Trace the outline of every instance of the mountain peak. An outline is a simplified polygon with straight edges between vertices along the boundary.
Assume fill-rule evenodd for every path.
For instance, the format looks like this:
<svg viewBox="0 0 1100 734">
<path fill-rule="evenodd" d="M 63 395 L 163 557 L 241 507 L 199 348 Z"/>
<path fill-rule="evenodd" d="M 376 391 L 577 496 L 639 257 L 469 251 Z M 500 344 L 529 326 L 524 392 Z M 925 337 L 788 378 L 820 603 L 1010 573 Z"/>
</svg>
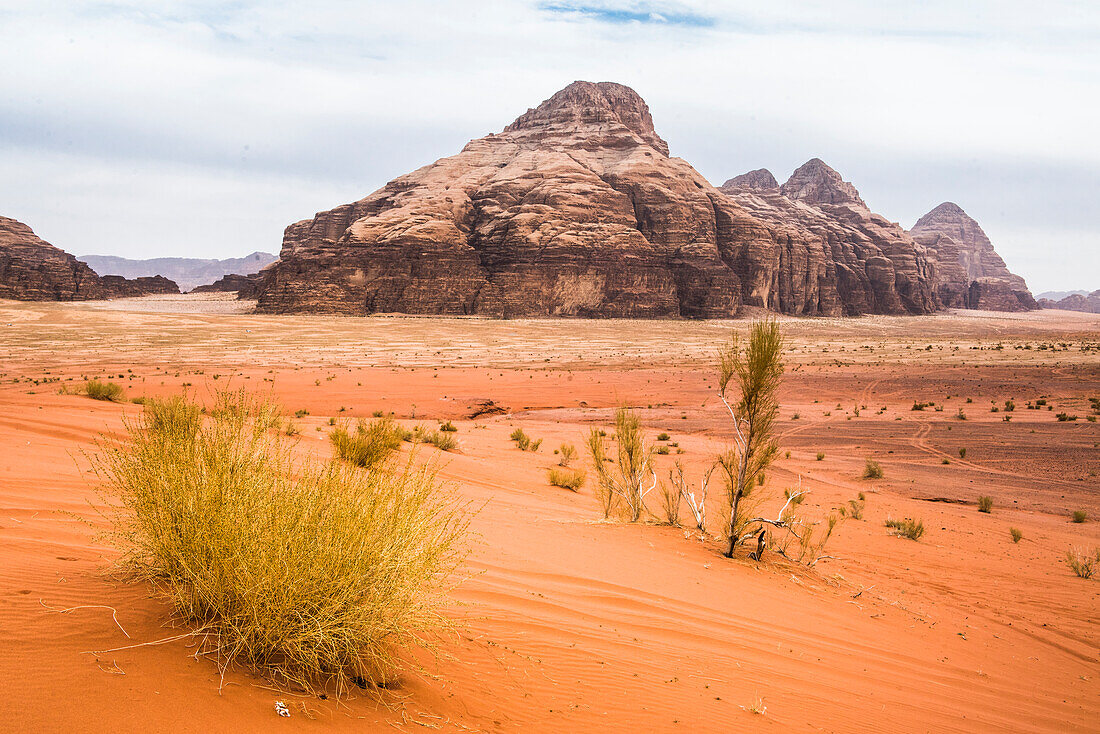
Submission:
<svg viewBox="0 0 1100 734">
<path fill-rule="evenodd" d="M 773 174 L 767 168 L 760 168 L 734 177 L 726 181 L 722 187 L 738 187 L 759 190 L 777 189 L 779 185 Z"/>
<path fill-rule="evenodd" d="M 855 187 L 851 183 L 844 181 L 839 173 L 818 158 L 812 158 L 796 170 L 780 189 L 783 194 L 791 199 L 800 200 L 812 204 L 855 204 L 867 208 Z"/>
<path fill-rule="evenodd" d="M 628 86 L 612 82 L 599 82 L 575 81 L 559 91 L 535 108 L 530 109 L 505 128 L 505 133 L 552 127 L 619 122 L 649 145 L 667 157 L 669 152 L 667 143 L 655 131 L 651 114 L 647 105 L 640 95 Z"/>
</svg>

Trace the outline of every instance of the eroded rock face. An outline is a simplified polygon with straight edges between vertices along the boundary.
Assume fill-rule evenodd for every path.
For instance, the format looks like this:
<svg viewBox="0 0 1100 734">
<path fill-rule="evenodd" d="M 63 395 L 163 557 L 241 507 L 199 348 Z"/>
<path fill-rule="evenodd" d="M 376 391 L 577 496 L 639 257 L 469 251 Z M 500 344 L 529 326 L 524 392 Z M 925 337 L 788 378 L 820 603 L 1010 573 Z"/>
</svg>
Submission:
<svg viewBox="0 0 1100 734">
<path fill-rule="evenodd" d="M 932 288 L 934 269 L 924 250 L 900 226 L 869 210 L 856 189 L 834 170 L 815 157 L 801 167 L 781 186 L 772 185 L 776 179 L 763 169 L 728 180 L 721 190 L 741 207 L 780 234 L 781 253 L 784 257 L 780 274 L 785 292 L 793 294 L 796 302 L 813 287 L 819 304 L 830 304 L 821 313 L 852 315 L 872 313 L 929 313 L 937 308 Z"/>
<path fill-rule="evenodd" d="M 944 202 L 919 219 L 910 231 L 915 240 L 926 246 L 937 263 L 937 296 L 944 307 L 1007 311 L 1035 310 L 1038 306 L 1021 277 L 1010 272 L 1002 258 L 996 253 L 991 242 L 978 223 L 953 202 Z"/>
<path fill-rule="evenodd" d="M 685 161 L 668 157 L 668 146 L 655 131 L 647 105 L 633 90 L 618 84 L 575 82 L 523 115 L 500 133 L 469 142 L 461 152 L 394 180 L 366 198 L 288 226 L 279 261 L 264 273 L 257 308 L 270 312 L 481 314 L 497 316 L 720 317 L 736 315 L 743 304 L 796 314 L 925 313 L 933 308 L 926 264 L 917 255 L 868 249 L 872 259 L 838 269 L 831 249 L 822 236 L 757 217 L 711 185 Z M 867 213 L 867 227 L 878 227 Z M 807 181 L 807 196 L 816 189 Z"/>
<path fill-rule="evenodd" d="M 131 280 L 116 276 L 100 277 L 87 265 L 68 253 L 42 240 L 26 225 L 11 218 L 0 216 L 0 298 L 33 301 L 56 301 L 89 300 L 160 293 L 179 293 L 175 283 L 161 276 Z"/>
</svg>

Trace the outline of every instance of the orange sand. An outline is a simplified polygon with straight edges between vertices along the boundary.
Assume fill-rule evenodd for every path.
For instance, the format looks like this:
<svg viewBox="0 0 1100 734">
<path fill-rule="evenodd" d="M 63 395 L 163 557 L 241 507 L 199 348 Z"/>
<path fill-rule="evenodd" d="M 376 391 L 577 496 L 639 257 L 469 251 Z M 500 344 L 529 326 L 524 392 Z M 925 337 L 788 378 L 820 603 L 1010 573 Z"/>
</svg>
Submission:
<svg viewBox="0 0 1100 734">
<path fill-rule="evenodd" d="M 213 313 L 199 301 L 176 300 L 174 313 L 153 299 L 109 304 L 0 304 L 0 687 L 6 692 L 0 730 L 25 732 L 230 731 L 516 731 L 1100 731 L 1100 581 L 1076 579 L 1061 560 L 1069 546 L 1100 546 L 1100 522 L 1070 524 L 1069 511 L 1082 508 L 1100 520 L 1100 423 L 1087 423 L 1088 399 L 1100 394 L 1099 318 L 1053 311 L 1022 315 L 956 314 L 919 319 L 787 320 L 791 361 L 782 396 L 782 457 L 768 479 L 776 492 L 802 478 L 810 515 L 867 492 L 865 519 L 841 523 L 824 560 L 811 570 L 781 562 L 730 561 L 683 529 L 603 523 L 589 487 L 576 494 L 546 484 L 553 448 L 565 440 L 580 446 L 589 425 L 605 425 L 619 402 L 637 406 L 652 432 L 669 431 L 693 476 L 729 434 L 714 398 L 711 356 L 719 339 L 742 323 L 329 319 Z M 258 675 L 231 669 L 221 682 L 214 663 L 193 657 L 188 639 L 94 655 L 89 652 L 178 636 L 165 607 L 144 587 L 110 577 L 112 550 L 97 538 L 96 484 L 83 453 L 141 407 L 58 394 L 59 383 L 87 376 L 111 377 L 134 396 L 241 386 L 273 393 L 289 411 L 306 409 L 298 451 L 328 457 L 328 416 L 368 416 L 377 408 L 420 420 L 455 419 L 461 451 L 443 456 L 443 475 L 478 506 L 466 577 L 455 592 L 461 632 L 445 641 L 446 659 L 423 661 L 427 674 L 408 673 L 387 709 L 365 694 L 341 703 L 272 690 Z M 882 525 L 887 516 L 923 517 L 928 532 L 917 542 L 891 537 Z M 546 441 L 536 454 L 517 451 L 507 437 L 515 425 Z M 509 408 L 508 414 L 466 421 L 469 405 L 484 397 Z M 887 475 L 878 482 L 858 478 L 866 456 L 878 458 Z M 989 407 L 1011 398 L 1018 404 L 1008 423 Z M 979 514 L 973 503 L 984 493 L 995 499 L 993 514 Z M 1046 395 L 1054 411 L 1025 410 L 1024 402 Z M 932 400 L 946 408 L 911 411 L 913 400 Z M 273 701 L 287 701 L 292 718 L 277 718 Z M 1053 416 L 1064 410 L 1083 418 L 1061 424 Z M 1020 527 L 1025 539 L 1013 545 L 1008 528 Z"/>
</svg>

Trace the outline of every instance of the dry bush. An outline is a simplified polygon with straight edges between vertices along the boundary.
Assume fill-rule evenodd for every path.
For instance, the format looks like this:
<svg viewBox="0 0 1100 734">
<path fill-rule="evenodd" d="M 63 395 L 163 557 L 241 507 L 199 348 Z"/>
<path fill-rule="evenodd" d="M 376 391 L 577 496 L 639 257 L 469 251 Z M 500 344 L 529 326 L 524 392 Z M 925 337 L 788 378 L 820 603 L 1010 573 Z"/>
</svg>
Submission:
<svg viewBox="0 0 1100 734">
<path fill-rule="evenodd" d="M 1095 566 L 1100 564 L 1100 548 L 1093 552 L 1078 548 L 1074 548 L 1066 552 L 1066 563 L 1077 576 L 1084 579 L 1091 578 L 1095 571 Z"/>
<path fill-rule="evenodd" d="M 170 600 L 176 613 L 203 641 L 201 651 L 215 658 L 222 668 L 236 662 L 263 671 L 275 681 L 310 689 L 331 684 L 340 695 L 359 677 L 383 686 L 396 671 L 400 647 L 428 644 L 425 634 L 445 622 L 437 610 L 445 598 L 445 581 L 461 559 L 458 549 L 466 526 L 463 511 L 429 468 L 407 464 L 395 470 L 364 472 L 339 462 L 293 461 L 286 441 L 269 429 L 273 410 L 243 393 L 225 394 L 205 421 L 199 406 L 182 397 L 148 401 L 141 419 L 127 423 L 127 437 L 104 440 L 96 467 L 107 483 L 105 494 L 124 566 Z"/>
<path fill-rule="evenodd" d="M 583 470 L 568 470 L 555 468 L 551 468 L 548 473 L 549 483 L 552 485 L 567 489 L 576 492 L 584 485 L 587 476 Z"/>
<path fill-rule="evenodd" d="M 1010 529 L 1010 535 L 1014 543 L 1018 543 L 1023 537 L 1022 531 L 1014 527 Z"/>
<path fill-rule="evenodd" d="M 1072 521 L 1075 523 L 1084 523 L 1088 518 L 1088 513 L 1083 510 L 1077 510 L 1072 512 Z"/>
<path fill-rule="evenodd" d="M 889 519 L 885 520 L 885 526 L 892 530 L 892 534 L 902 537 L 914 540 L 918 540 L 924 533 L 925 528 L 922 520 L 915 520 L 911 518 L 905 518 L 901 520 Z"/>
<path fill-rule="evenodd" d="M 865 500 L 859 499 L 855 500 L 849 500 L 848 505 L 848 515 L 855 520 L 862 520 L 865 506 Z"/>
<path fill-rule="evenodd" d="M 454 425 L 452 421 L 448 420 L 441 423 L 439 427 L 439 431 L 447 433 L 453 433 L 458 431 L 458 428 Z"/>
<path fill-rule="evenodd" d="M 563 443 L 559 448 L 558 453 L 560 454 L 558 465 L 562 467 L 568 467 L 571 462 L 575 459 L 577 452 L 575 447 L 571 444 Z"/>
<path fill-rule="evenodd" d="M 606 519 L 614 513 L 631 522 L 638 522 L 646 510 L 645 497 L 657 484 L 656 475 L 651 466 L 652 448 L 645 442 L 643 429 L 639 417 L 630 409 L 622 407 L 616 411 L 615 420 L 616 447 L 617 451 L 615 461 L 609 460 L 603 432 L 594 428 L 589 433 L 588 446 L 597 476 L 597 493 Z M 651 485 L 646 489 L 647 475 L 652 475 Z"/>
<path fill-rule="evenodd" d="M 350 432 L 343 426 L 338 427 L 330 433 L 330 439 L 338 457 L 359 467 L 372 468 L 380 464 L 390 457 L 400 446 L 405 432 L 392 418 L 386 417 L 367 423 L 362 420 L 357 422 L 354 432 Z"/>
<path fill-rule="evenodd" d="M 991 513 L 993 505 L 993 499 L 989 496 L 979 496 L 977 504 L 979 512 L 986 513 Z"/>
<path fill-rule="evenodd" d="M 862 476 L 865 479 L 881 479 L 884 475 L 881 465 L 876 461 L 868 457 L 865 462 L 865 467 Z"/>
<path fill-rule="evenodd" d="M 117 401 L 121 399 L 123 392 L 123 388 L 116 383 L 97 380 L 90 380 L 86 382 L 84 390 L 86 395 L 92 399 L 108 401 Z"/>
<path fill-rule="evenodd" d="M 702 535 L 706 536 L 706 506 L 707 492 L 710 479 L 718 464 L 713 464 L 703 475 L 700 481 L 700 490 L 698 496 L 689 487 L 689 483 L 685 476 L 682 462 L 678 458 L 675 463 L 674 469 L 669 470 L 669 479 L 673 489 L 679 499 L 686 501 L 693 515 L 696 527 Z"/>
</svg>

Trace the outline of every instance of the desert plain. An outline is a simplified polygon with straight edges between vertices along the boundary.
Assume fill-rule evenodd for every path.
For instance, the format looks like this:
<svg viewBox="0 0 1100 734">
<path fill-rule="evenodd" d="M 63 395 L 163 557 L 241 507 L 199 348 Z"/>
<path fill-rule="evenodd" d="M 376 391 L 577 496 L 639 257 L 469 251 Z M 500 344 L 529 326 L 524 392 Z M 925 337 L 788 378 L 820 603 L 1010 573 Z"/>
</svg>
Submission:
<svg viewBox="0 0 1100 734">
<path fill-rule="evenodd" d="M 1086 420 L 1100 391 L 1100 316 L 1051 310 L 1012 314 L 958 310 L 925 317 L 779 318 L 787 343 L 778 460 L 766 479 L 776 509 L 785 487 L 809 489 L 804 512 L 822 514 L 865 494 L 864 517 L 840 521 L 821 560 L 810 568 L 767 553 L 762 562 L 724 558 L 716 539 L 701 539 L 685 506 L 681 526 L 604 521 L 590 483 L 575 493 L 547 483 L 559 444 L 575 444 L 585 467 L 584 436 L 591 427 L 609 427 L 617 406 L 634 407 L 655 443 L 671 450 L 654 458 L 662 479 L 678 458 L 694 481 L 730 440 L 729 420 L 716 396 L 715 351 L 731 332 L 745 333 L 750 322 L 279 316 L 248 314 L 248 303 L 213 294 L 77 303 L 0 303 L 0 690 L 0 729 L 13 732 L 232 731 L 561 731 L 1094 732 L 1100 729 L 1100 581 L 1076 577 L 1065 562 L 1067 550 L 1100 547 L 1100 423 Z M 128 398 L 244 388 L 276 399 L 299 427 L 295 452 L 328 458 L 330 420 L 392 412 L 407 426 L 451 420 L 458 429 L 456 452 L 418 447 L 417 460 L 437 461 L 442 476 L 473 509 L 469 548 L 446 613 L 456 627 L 439 638 L 439 656 L 418 655 L 382 702 L 367 690 L 340 700 L 283 689 L 244 669 L 217 670 L 147 586 L 118 577 L 97 509 L 99 482 L 90 465 L 101 435 L 119 435 L 140 404 L 98 401 L 68 391 L 95 377 L 120 383 Z M 921 518 L 927 530 L 917 542 L 889 534 L 884 520 Z M 508 437 L 517 426 L 543 442 L 539 452 L 519 451 Z M 882 479 L 861 478 L 868 457 L 882 465 Z M 978 512 L 979 496 L 993 497 L 992 512 Z M 277 717 L 273 702 L 286 701 L 291 717 Z M 490 401 L 499 411 L 472 417 Z"/>
</svg>

